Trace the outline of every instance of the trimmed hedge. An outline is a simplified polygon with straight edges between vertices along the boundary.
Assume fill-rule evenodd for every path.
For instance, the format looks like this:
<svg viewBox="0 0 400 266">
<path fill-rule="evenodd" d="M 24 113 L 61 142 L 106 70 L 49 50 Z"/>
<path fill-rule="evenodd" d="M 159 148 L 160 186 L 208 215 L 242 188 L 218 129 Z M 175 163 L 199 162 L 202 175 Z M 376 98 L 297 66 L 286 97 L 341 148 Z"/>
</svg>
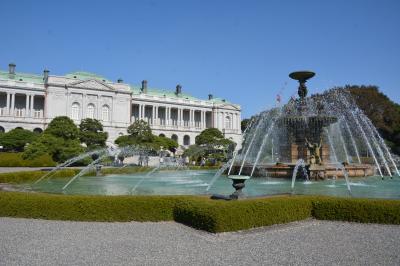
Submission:
<svg viewBox="0 0 400 266">
<path fill-rule="evenodd" d="M 293 196 L 250 199 L 237 201 L 212 200 L 206 197 L 194 196 L 97 196 L 59 195 L 39 193 L 5 192 L 0 192 L 0 216 L 62 220 L 123 222 L 130 221 L 169 221 L 174 220 L 197 229 L 205 230 L 213 233 L 242 230 L 252 228 L 296 221 L 313 217 L 322 220 L 335 220 L 368 223 L 400 224 L 400 201 L 394 200 L 351 199 L 327 197 Z"/>
<path fill-rule="evenodd" d="M 400 224 L 400 201 L 398 200 L 361 199 L 349 199 L 326 197 L 320 197 L 312 200 L 313 208 L 312 214 L 316 219 L 325 220 L 336 220 L 353 222 L 368 223 L 393 224 Z"/>
<path fill-rule="evenodd" d="M 301 220 L 311 217 L 312 207 L 311 201 L 308 197 L 295 196 L 291 197 L 277 197 L 236 201 L 194 200 L 183 202 L 179 202 L 174 210 L 174 217 L 176 221 L 194 227 L 194 228 L 216 233 L 219 232 L 234 231 L 289 222 Z"/>
<path fill-rule="evenodd" d="M 23 183 L 33 182 L 37 180 L 48 172 L 49 171 L 19 171 L 21 172 L 0 173 L 0 183 L 18 184 Z M 64 169 L 62 170 L 56 171 L 52 177 L 53 178 L 60 178 L 71 177 L 77 174 L 80 170 L 81 169 Z"/>
<path fill-rule="evenodd" d="M 49 172 L 40 170 L 38 171 L 25 171 L 4 173 L 0 173 L 0 183 L 6 183 L 15 184 L 33 182 L 37 180 L 42 176 Z M 148 167 L 127 167 L 122 169 L 114 168 L 104 168 L 101 170 L 102 174 L 108 175 L 109 174 L 125 174 L 145 172 L 152 169 Z M 82 170 L 78 168 L 68 168 L 66 169 L 62 169 L 57 171 L 51 175 L 51 178 L 61 178 L 72 177 L 77 174 Z M 94 169 L 83 176 L 89 176 L 96 174 Z"/>
<path fill-rule="evenodd" d="M 51 157 L 51 156 L 46 154 L 31 160 L 24 160 L 22 157 L 22 153 L 7 153 L 4 152 L 0 153 L 0 167 L 48 167 L 55 166 L 56 164 Z"/>
<path fill-rule="evenodd" d="M 186 197 L 140 196 L 87 196 L 55 195 L 39 193 L 0 192 L 0 216 L 17 217 L 58 220 L 89 221 L 106 221 L 110 222 L 115 221 L 123 222 L 130 221 L 164 221 L 173 220 L 173 210 L 178 200 L 182 200 Z"/>
</svg>

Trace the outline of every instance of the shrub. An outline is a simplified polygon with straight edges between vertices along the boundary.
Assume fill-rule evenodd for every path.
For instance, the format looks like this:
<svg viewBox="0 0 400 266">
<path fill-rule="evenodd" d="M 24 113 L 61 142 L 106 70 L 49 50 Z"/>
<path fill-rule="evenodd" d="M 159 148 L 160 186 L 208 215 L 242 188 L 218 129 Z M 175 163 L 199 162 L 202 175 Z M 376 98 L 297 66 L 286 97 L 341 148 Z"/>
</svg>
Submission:
<svg viewBox="0 0 400 266">
<path fill-rule="evenodd" d="M 2 148 L 7 151 L 19 151 L 19 152 L 23 151 L 25 146 L 28 144 L 34 142 L 38 137 L 40 135 L 31 131 L 19 128 L 15 128 L 6 133 L 1 134 L 0 137 L 0 145 L 4 147 Z"/>
<path fill-rule="evenodd" d="M 368 223 L 399 224 L 400 224 L 400 201 L 398 200 L 361 199 L 348 199 L 324 197 L 320 197 L 313 200 L 313 215 L 316 219 L 325 220 L 335 220 L 355 222 Z"/>
<path fill-rule="evenodd" d="M 175 220 L 198 229 L 209 231 L 214 233 L 219 232 L 234 231 L 275 224 L 280 223 L 285 223 L 305 219 L 311 217 L 311 202 L 309 197 L 275 197 L 274 198 L 254 199 L 235 201 L 219 201 L 200 199 L 183 202 L 179 202 L 174 211 Z"/>
<path fill-rule="evenodd" d="M 0 192 L 0 216 L 48 219 L 63 220 L 86 221 L 118 221 L 122 222 L 127 221 L 167 221 L 173 219 L 173 210 L 177 201 L 186 199 L 185 197 L 173 196 L 166 197 L 160 196 L 87 196 L 55 195 L 36 193 Z"/>
<path fill-rule="evenodd" d="M 46 154 L 44 154 L 33 159 L 29 160 L 29 159 L 25 160 L 22 155 L 22 153 L 0 153 L 0 167 L 46 167 L 55 166 L 56 164 L 52 159 L 50 155 Z"/>
<path fill-rule="evenodd" d="M 33 182 L 37 180 L 48 172 L 46 171 L 22 171 L 20 172 L 4 173 L 0 173 L 0 183 L 18 184 L 23 183 L 28 183 Z M 55 173 L 52 177 L 53 178 L 60 178 L 71 177 L 77 174 L 80 170 L 81 169 L 63 169 L 65 170 L 60 170 Z"/>
</svg>

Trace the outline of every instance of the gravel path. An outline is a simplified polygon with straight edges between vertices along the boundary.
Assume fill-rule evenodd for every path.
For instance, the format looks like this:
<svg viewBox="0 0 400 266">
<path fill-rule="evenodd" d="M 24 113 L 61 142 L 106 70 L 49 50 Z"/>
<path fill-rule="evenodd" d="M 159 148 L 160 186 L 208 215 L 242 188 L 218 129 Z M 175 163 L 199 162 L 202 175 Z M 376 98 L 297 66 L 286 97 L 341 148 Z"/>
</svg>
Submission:
<svg viewBox="0 0 400 266">
<path fill-rule="evenodd" d="M 172 222 L 150 223 L 140 223 L 136 222 L 122 223 L 64 222 L 26 219 L 0 218 L 0 265 L 191 265 L 340 265 L 400 265 L 400 226 L 333 222 L 311 220 L 233 233 L 212 234 L 200 231 Z"/>
</svg>

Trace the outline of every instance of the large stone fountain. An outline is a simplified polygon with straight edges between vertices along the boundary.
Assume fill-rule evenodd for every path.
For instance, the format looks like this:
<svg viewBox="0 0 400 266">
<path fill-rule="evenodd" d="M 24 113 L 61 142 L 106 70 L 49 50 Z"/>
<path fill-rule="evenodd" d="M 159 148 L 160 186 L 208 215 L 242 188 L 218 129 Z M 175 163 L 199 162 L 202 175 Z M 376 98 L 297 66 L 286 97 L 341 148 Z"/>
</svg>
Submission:
<svg viewBox="0 0 400 266">
<path fill-rule="evenodd" d="M 315 180 L 344 176 L 343 167 L 349 175 L 354 177 L 375 175 L 375 168 L 372 164 L 362 163 L 357 147 L 350 148 L 357 151 L 358 162 L 353 162 L 348 153 L 339 122 L 344 116 L 341 111 L 333 112 L 329 99 L 315 97 L 311 99 L 307 97 L 308 91 L 306 82 L 316 74 L 310 71 L 300 71 L 291 73 L 289 77 L 299 82 L 297 99 L 292 99 L 285 105 L 272 111 L 260 115 L 257 122 L 252 128 L 252 137 L 248 138 L 240 155 L 235 162 L 231 173 L 240 175 L 282 177 L 291 178 L 297 163 L 305 162 L 308 177 Z M 332 144 L 332 138 L 336 138 L 335 134 L 341 138 L 346 155 L 346 160 L 340 161 L 337 157 L 335 149 L 336 144 Z M 269 157 L 265 155 L 266 148 L 271 150 Z M 263 161 L 263 157 L 268 157 L 270 162 Z M 332 129 L 339 128 L 337 135 Z M 251 157 L 252 150 L 256 150 L 253 157 Z M 353 136 L 351 136 L 354 146 L 356 146 Z M 351 131 L 346 120 L 345 122 L 349 131 Z M 303 171 L 299 171 L 299 175 L 303 175 Z M 268 144 L 271 140 L 273 144 Z M 351 135 L 352 131 L 347 133 Z"/>
</svg>

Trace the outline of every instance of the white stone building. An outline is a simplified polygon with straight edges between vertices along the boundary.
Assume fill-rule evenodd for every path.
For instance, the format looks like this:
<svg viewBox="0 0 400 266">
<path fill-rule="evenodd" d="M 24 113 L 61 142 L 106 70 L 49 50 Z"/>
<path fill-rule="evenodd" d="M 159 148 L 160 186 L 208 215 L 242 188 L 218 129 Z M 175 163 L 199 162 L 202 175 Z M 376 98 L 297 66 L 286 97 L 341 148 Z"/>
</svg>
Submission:
<svg viewBox="0 0 400 266">
<path fill-rule="evenodd" d="M 240 106 L 218 98 L 213 98 L 211 94 L 207 100 L 198 99 L 182 92 L 182 87 L 178 84 L 175 91 L 152 89 L 147 87 L 147 81 L 143 81 L 140 87 L 132 86 L 125 83 L 120 79 L 115 83 L 97 75 L 85 72 L 76 72 L 63 76 L 49 75 L 49 70 L 44 70 L 43 75 L 28 74 L 16 72 L 14 64 L 9 64 L 9 71 L 0 71 L 0 131 L 6 132 L 17 127 L 42 132 L 55 116 L 67 116 L 74 120 L 77 126 L 83 118 L 94 118 L 100 120 L 109 135 L 109 141 L 113 142 L 118 136 L 127 134 L 127 127 L 136 120 L 143 119 L 149 123 L 154 134 L 161 135 L 174 139 L 181 145 L 186 146 L 194 144 L 195 138 L 201 131 L 207 128 L 217 128 L 223 132 L 226 138 L 230 138 L 241 146 L 241 131 L 240 127 L 241 115 Z"/>
</svg>

